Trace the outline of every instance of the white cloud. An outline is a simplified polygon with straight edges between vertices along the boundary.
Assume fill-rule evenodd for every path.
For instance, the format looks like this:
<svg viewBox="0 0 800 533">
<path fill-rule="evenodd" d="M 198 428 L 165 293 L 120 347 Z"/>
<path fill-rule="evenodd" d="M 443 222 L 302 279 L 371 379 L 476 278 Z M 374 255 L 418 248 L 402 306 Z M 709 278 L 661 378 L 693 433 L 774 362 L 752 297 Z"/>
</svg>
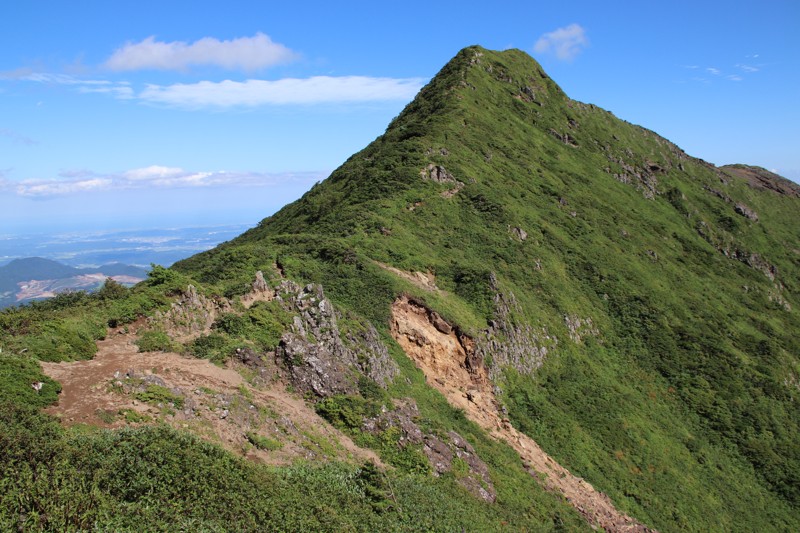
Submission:
<svg viewBox="0 0 800 533">
<path fill-rule="evenodd" d="M 92 79 L 83 79 L 63 74 L 43 73 L 28 73 L 18 79 L 27 81 L 68 86 L 81 93 L 93 93 L 108 94 L 118 99 L 128 100 L 137 99 L 143 102 L 190 109 L 211 108 L 253 107 L 267 105 L 287 105 L 333 103 L 349 103 L 411 100 L 426 82 L 425 78 L 394 78 L 355 76 L 316 76 L 308 78 L 287 78 L 276 80 L 265 80 L 253 79 L 242 81 L 201 81 L 196 83 L 164 85 L 148 84 L 138 92 L 128 81 L 115 81 Z"/>
<path fill-rule="evenodd" d="M 0 176 L 0 190 L 13 190 L 17 195 L 32 198 L 44 198 L 90 192 L 158 188 L 162 189 L 234 186 L 249 187 L 268 186 L 293 181 L 311 182 L 326 178 L 327 174 L 322 172 L 276 173 L 213 171 L 194 172 L 175 167 L 153 165 L 116 174 L 101 175 L 85 170 L 62 172 L 59 179 L 26 180 L 19 182 L 13 182 Z"/>
<path fill-rule="evenodd" d="M 114 82 L 108 80 L 84 79 L 64 74 L 58 74 L 37 72 L 25 74 L 17 79 L 39 83 L 62 85 L 73 87 L 80 93 L 93 93 L 110 94 L 116 98 L 121 99 L 132 99 L 134 96 L 134 90 L 130 87 L 130 83 L 124 81 Z"/>
<path fill-rule="evenodd" d="M 267 67 L 289 62 L 297 58 L 298 54 L 281 44 L 273 42 L 268 36 L 260 32 L 252 37 L 244 37 L 223 41 L 208 36 L 190 44 L 182 41 L 164 42 L 155 40 L 154 35 L 136 43 L 128 43 L 115 51 L 105 64 L 106 68 L 117 71 L 148 70 L 185 70 L 194 66 L 213 66 L 231 70 L 255 71 Z"/>
<path fill-rule="evenodd" d="M 98 177 L 90 179 L 56 180 L 27 180 L 19 183 L 16 187 L 17 194 L 21 196 L 32 197 L 36 197 L 57 196 L 87 191 L 107 189 L 112 183 L 111 179 Z"/>
<path fill-rule="evenodd" d="M 112 86 L 95 87 L 83 86 L 79 87 L 78 91 L 82 93 L 93 93 L 110 94 L 118 99 L 134 99 L 134 90 L 129 86 L 121 84 Z"/>
<path fill-rule="evenodd" d="M 168 167 L 154 165 L 144 168 L 129 170 L 122 175 L 127 179 L 134 181 L 160 179 L 176 176 L 184 173 L 183 169 L 175 167 Z"/>
<path fill-rule="evenodd" d="M 35 73 L 31 73 L 19 78 L 26 81 L 30 81 L 42 83 L 47 83 L 65 85 L 96 86 L 108 86 L 112 85 L 112 82 L 107 80 L 93 80 L 76 78 L 76 77 L 64 74 L 58 74 L 37 72 Z"/>
<path fill-rule="evenodd" d="M 714 67 L 709 67 L 705 69 L 707 70 L 706 71 L 714 75 L 720 75 L 721 73 L 722 72 L 718 69 Z"/>
<path fill-rule="evenodd" d="M 743 79 L 741 76 L 737 75 L 730 75 L 726 76 L 726 78 L 731 81 L 742 81 Z"/>
<path fill-rule="evenodd" d="M 357 76 L 334 77 L 326 76 L 316 76 L 304 79 L 288 78 L 274 81 L 260 80 L 247 80 L 242 82 L 229 80 L 219 82 L 203 81 L 193 84 L 149 85 L 137 96 L 145 102 L 188 108 L 213 107 L 217 108 L 246 107 L 269 105 L 340 103 L 369 102 L 412 99 L 422 86 L 425 80 L 421 78 L 380 78 Z"/>
<path fill-rule="evenodd" d="M 589 43 L 584 29 L 578 24 L 573 23 L 568 26 L 557 29 L 541 36 L 534 45 L 534 51 L 541 54 L 553 53 L 559 60 L 573 60 Z"/>
<path fill-rule="evenodd" d="M 748 73 L 758 72 L 760 69 L 757 67 L 751 65 L 743 64 L 738 64 L 735 66 Z"/>
</svg>

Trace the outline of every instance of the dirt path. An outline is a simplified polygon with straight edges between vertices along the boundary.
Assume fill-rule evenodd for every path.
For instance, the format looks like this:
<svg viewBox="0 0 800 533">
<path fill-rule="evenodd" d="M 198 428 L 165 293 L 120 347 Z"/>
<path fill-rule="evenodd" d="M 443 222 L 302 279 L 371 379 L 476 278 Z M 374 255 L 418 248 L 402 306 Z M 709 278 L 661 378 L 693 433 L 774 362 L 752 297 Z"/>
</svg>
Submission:
<svg viewBox="0 0 800 533">
<path fill-rule="evenodd" d="M 252 387 L 235 368 L 217 366 L 206 360 L 187 357 L 168 352 L 139 353 L 134 343 L 135 335 L 109 332 L 107 339 L 98 342 L 98 352 L 93 360 L 64 363 L 42 363 L 42 368 L 47 375 L 61 383 L 63 388 L 57 404 L 46 410 L 68 425 L 83 423 L 106 427 L 121 427 L 133 421 L 162 421 L 180 429 L 188 429 L 235 452 L 273 464 L 287 464 L 300 457 L 311 459 L 338 459 L 383 464 L 374 452 L 358 447 L 351 439 L 334 428 L 323 419 L 302 399 L 285 391 L 285 384 L 274 374 L 274 379 L 262 386 Z M 142 400 L 131 387 L 132 382 L 146 388 L 148 383 L 161 385 L 181 398 L 181 408 Z M 279 450 L 261 450 L 249 444 L 247 433 L 256 433 L 279 444 Z"/>
<path fill-rule="evenodd" d="M 450 328 L 435 327 L 427 309 L 402 297 L 392 307 L 392 334 L 407 354 L 425 374 L 429 383 L 443 394 L 451 405 L 463 409 L 468 417 L 484 429 L 493 437 L 508 444 L 519 454 L 525 468 L 549 490 L 563 494 L 569 503 L 585 517 L 590 524 L 610 531 L 627 532 L 640 532 L 653 531 L 617 509 L 606 495 L 596 490 L 584 480 L 573 475 L 551 457 L 531 438 L 515 429 L 508 420 L 500 416 L 497 403 L 486 370 L 482 366 L 471 373 L 466 369 L 467 352 L 454 331 L 442 332 Z"/>
</svg>

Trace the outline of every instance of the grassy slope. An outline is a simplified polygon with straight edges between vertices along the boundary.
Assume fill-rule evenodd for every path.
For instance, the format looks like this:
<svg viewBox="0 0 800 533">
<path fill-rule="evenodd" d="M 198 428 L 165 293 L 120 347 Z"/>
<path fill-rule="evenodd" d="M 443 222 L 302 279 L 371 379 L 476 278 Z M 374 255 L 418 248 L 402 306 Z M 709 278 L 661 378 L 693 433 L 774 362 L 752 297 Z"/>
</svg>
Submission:
<svg viewBox="0 0 800 533">
<path fill-rule="evenodd" d="M 569 100 L 532 59 L 518 51 L 495 53 L 472 47 L 461 52 L 375 142 L 351 158 L 325 182 L 236 240 L 175 266 L 229 295 L 241 291 L 254 268 L 265 268 L 277 260 L 290 277 L 323 283 L 334 301 L 386 328 L 390 302 L 400 290 L 416 291 L 372 264 L 375 259 L 409 270 L 432 270 L 449 296 L 419 295 L 470 332 L 482 329 L 492 312 L 489 272 L 496 272 L 502 289 L 514 292 L 527 321 L 556 335 L 561 343 L 534 377 L 507 373 L 502 389 L 513 420 L 574 472 L 609 494 L 622 508 L 660 529 L 797 529 L 800 500 L 800 445 L 798 441 L 798 316 L 770 299 L 779 290 L 763 273 L 717 250 L 755 252 L 777 268 L 783 299 L 798 308 L 798 200 L 755 189 L 686 154 L 648 130 L 620 121 L 605 111 Z M 629 173 L 619 161 L 639 172 L 653 167 L 659 194 L 650 200 L 633 184 L 620 183 L 612 174 Z M 454 185 L 421 180 L 420 171 L 430 163 L 441 165 L 466 186 L 450 199 L 439 194 Z M 590 317 L 601 333 L 578 344 L 569 341 L 564 316 Z M 758 223 L 734 213 L 732 204 L 705 189 L 712 189 L 757 211 Z M 417 390 L 423 408 L 433 414 L 435 402 Z M 529 234 L 524 242 L 512 237 L 509 227 L 520 227 Z M 567 133 L 574 147 L 555 137 Z"/>
</svg>

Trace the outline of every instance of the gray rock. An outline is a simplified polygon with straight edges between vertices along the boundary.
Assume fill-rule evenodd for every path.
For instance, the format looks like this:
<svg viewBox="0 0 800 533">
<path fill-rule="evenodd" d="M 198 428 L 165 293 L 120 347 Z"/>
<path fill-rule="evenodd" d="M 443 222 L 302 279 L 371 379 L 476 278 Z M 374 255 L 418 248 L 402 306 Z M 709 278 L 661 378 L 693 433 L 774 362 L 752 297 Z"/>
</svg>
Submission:
<svg viewBox="0 0 800 533">
<path fill-rule="evenodd" d="M 488 467 L 480 458 L 472 446 L 458 433 L 451 431 L 444 436 L 423 432 L 418 423 L 419 411 L 414 401 L 410 399 L 396 401 L 397 405 L 391 410 L 386 410 L 376 417 L 365 419 L 362 426 L 363 431 L 375 434 L 394 428 L 400 429 L 399 446 L 419 445 L 436 476 L 453 471 L 453 462 L 458 459 L 467 465 L 467 473 L 459 473 L 458 482 L 474 495 L 488 502 L 495 502 L 496 493 L 490 477 Z"/>
<path fill-rule="evenodd" d="M 737 203 L 734 207 L 736 213 L 747 218 L 756 222 L 759 220 L 758 214 L 746 205 L 742 203 Z"/>
<path fill-rule="evenodd" d="M 311 284 L 302 288 L 292 283 L 281 284 L 278 291 L 278 299 L 285 310 L 294 313 L 292 331 L 284 334 L 276 351 L 276 358 L 288 371 L 293 385 L 302 392 L 311 392 L 320 398 L 336 394 L 356 394 L 359 376 L 365 375 L 385 388 L 400 371 L 373 326 L 368 325 L 363 329 L 342 334 L 338 324 L 337 313 L 333 305 L 325 296 L 321 286 Z"/>
</svg>

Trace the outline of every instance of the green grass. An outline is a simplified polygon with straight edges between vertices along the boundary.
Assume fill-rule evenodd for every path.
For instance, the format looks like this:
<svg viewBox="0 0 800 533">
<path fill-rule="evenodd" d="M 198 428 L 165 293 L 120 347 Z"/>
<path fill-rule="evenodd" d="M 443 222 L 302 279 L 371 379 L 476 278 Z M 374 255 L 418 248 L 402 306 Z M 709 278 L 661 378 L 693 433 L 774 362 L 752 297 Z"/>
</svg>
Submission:
<svg viewBox="0 0 800 533">
<path fill-rule="evenodd" d="M 797 528 L 800 502 L 800 416 L 797 383 L 800 319 L 773 300 L 776 292 L 798 309 L 797 199 L 755 190 L 693 158 L 652 132 L 619 120 L 601 109 L 569 100 L 529 57 L 518 51 L 496 53 L 476 48 L 463 50 L 391 124 L 384 135 L 352 157 L 327 180 L 238 239 L 175 265 L 193 277 L 220 270 L 228 262 L 255 270 L 276 260 L 289 276 L 300 281 L 321 283 L 336 304 L 370 320 L 386 335 L 391 301 L 402 291 L 414 293 L 467 332 L 478 333 L 493 316 L 493 301 L 487 278 L 494 272 L 503 291 L 515 293 L 524 320 L 558 337 L 558 346 L 534 377 L 509 372 L 499 385 L 513 421 L 568 467 L 611 496 L 621 507 L 661 530 L 724 529 L 740 524 L 778 529 Z M 376 266 L 373 260 L 411 271 L 434 272 L 442 294 L 426 293 Z M 566 315 L 592 319 L 601 334 L 579 346 L 571 343 L 563 320 Z M 430 163 L 443 166 L 465 187 L 449 199 L 439 194 L 453 185 L 421 180 L 420 171 Z M 722 253 L 725 249 L 747 256 L 755 252 L 777 268 L 781 290 L 760 271 Z M 420 386 L 397 388 L 416 397 L 422 410 L 448 410 Z M 760 214 L 757 224 L 733 212 L 734 202 L 743 202 Z M 522 242 L 511 234 L 510 227 L 522 227 L 529 236 Z M 399 354 L 404 379 L 418 379 Z M 577 147 L 564 144 L 551 133 L 568 134 Z M 654 192 L 635 172 L 655 178 Z M 533 90 L 535 103 L 521 98 L 525 86 Z M 613 174 L 628 174 L 633 183 L 621 183 Z M 728 202 L 708 190 L 721 190 L 734 201 Z M 452 414 L 434 415 L 452 426 Z"/>
<path fill-rule="evenodd" d="M 256 271 L 272 272 L 274 264 L 297 283 L 320 283 L 348 322 L 373 322 L 402 372 L 387 392 L 364 385 L 359 396 L 332 398 L 316 404 L 319 412 L 362 444 L 376 449 L 398 472 L 384 475 L 340 465 L 314 469 L 305 464 L 282 471 L 251 470 L 223 453 L 201 448 L 213 461 L 200 464 L 214 486 L 176 485 L 213 501 L 207 512 L 158 481 L 144 494 L 170 502 L 172 515 L 207 529 L 227 526 L 228 511 L 242 513 L 229 524 L 241 529 L 282 516 L 284 529 L 384 529 L 497 530 L 504 519 L 515 529 L 581 528 L 578 514 L 536 485 L 511 449 L 492 440 L 434 391 L 389 335 L 390 305 L 401 293 L 412 293 L 468 334 L 477 335 L 495 318 L 495 297 L 490 280 L 520 304 L 513 319 L 559 339 L 541 367 L 531 376 L 507 368 L 495 385 L 513 423 L 569 469 L 609 495 L 619 507 L 660 531 L 800 530 L 800 334 L 798 199 L 758 190 L 686 154 L 666 140 L 594 106 L 569 100 L 533 60 L 520 51 L 493 52 L 474 47 L 461 51 L 376 140 L 302 197 L 238 238 L 165 269 L 154 268 L 147 282 L 127 291 L 110 288 L 105 296 L 73 295 L 0 313 L 0 347 L 17 361 L 90 358 L 107 324 L 122 325 L 169 305 L 169 298 L 191 282 L 203 293 L 235 297 L 246 292 Z M 367 435 L 360 423 L 390 398 L 414 398 L 424 423 L 438 431 L 455 430 L 468 439 L 491 469 L 499 503 L 489 507 L 462 494 L 452 479 L 432 479 L 412 448 L 400 450 L 396 434 Z M 269 353 L 293 320 L 275 301 L 221 316 L 210 334 L 195 340 L 186 351 L 221 364 L 240 346 Z M 159 524 L 166 512 L 110 491 L 108 499 L 74 488 L 92 523 L 114 529 L 141 515 L 145 524 Z M 190 437 L 148 430 L 81 436 L 101 443 L 152 438 L 166 463 L 188 459 L 174 444 Z M 376 260 L 407 271 L 433 272 L 441 292 L 427 292 L 379 267 Z M 15 403 L 32 397 L 24 382 L 38 375 L 30 363 L 5 375 Z M 455 196 L 441 195 L 454 185 L 422 179 L 419 171 L 440 164 L 464 186 Z M 576 344 L 570 340 L 565 317 L 590 318 L 599 333 Z M 734 213 L 738 201 L 758 212 L 758 223 Z M 68 483 L 89 483 L 81 472 L 57 470 Z M 38 480 L 14 487 L 18 496 L 36 494 Z M 288 489 L 286 499 L 242 485 Z M 46 491 L 40 502 L 51 513 L 58 496 Z M 301 482 L 309 484 L 296 505 L 288 499 Z M 774 282 L 758 268 L 759 261 L 776 267 Z M 137 481 L 140 471 L 124 470 L 117 477 Z M 217 517 L 211 512 L 235 497 L 240 497 Z M 522 241 L 511 230 L 519 227 L 529 235 Z M 56 440 L 69 443 L 77 436 L 69 434 Z M 87 450 L 86 460 L 103 461 Z"/>
</svg>

